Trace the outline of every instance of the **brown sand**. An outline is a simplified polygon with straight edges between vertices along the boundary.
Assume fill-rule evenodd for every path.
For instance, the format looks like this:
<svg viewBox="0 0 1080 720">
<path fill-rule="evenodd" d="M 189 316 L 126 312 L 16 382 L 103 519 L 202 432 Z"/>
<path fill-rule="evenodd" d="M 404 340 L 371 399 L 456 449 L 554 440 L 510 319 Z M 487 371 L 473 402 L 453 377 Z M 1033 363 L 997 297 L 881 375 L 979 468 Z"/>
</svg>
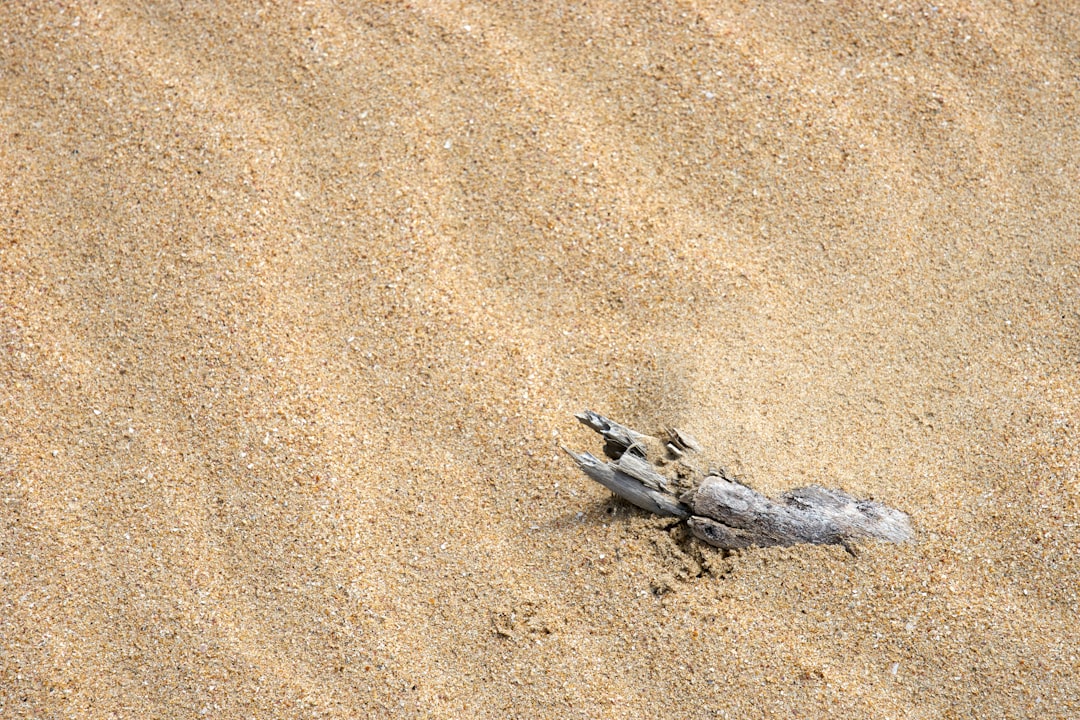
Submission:
<svg viewBox="0 0 1080 720">
<path fill-rule="evenodd" d="M 621 3 L 336 3 L 3 2 L 0 15 L 0 717 L 633 717 L 1066 718 L 1080 715 L 1080 458 L 1080 18 L 1075 3 Z M 766 493 L 817 481 L 908 510 L 919 532 L 917 545 L 760 550 L 731 555 L 687 545 L 579 474 L 557 446 L 597 449 L 571 413 L 588 406 L 647 431 L 673 423 L 693 433 L 717 458 Z"/>
</svg>

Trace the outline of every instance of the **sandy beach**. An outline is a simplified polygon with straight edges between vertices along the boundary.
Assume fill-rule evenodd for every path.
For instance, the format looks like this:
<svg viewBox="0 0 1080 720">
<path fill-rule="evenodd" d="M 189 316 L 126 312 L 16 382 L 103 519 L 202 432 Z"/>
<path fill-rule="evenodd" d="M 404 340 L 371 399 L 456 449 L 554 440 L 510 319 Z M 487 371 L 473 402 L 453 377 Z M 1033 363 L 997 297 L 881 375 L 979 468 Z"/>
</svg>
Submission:
<svg viewBox="0 0 1080 720">
<path fill-rule="evenodd" d="M 0 718 L 1080 718 L 1080 14 L 1075 3 L 619 2 L 86 2 L 2 2 L 0 10 Z M 917 542 L 717 551 L 620 500 L 582 475 L 559 447 L 599 452 L 596 438 L 572 416 L 588 407 L 646 432 L 676 426 L 696 436 L 711 461 L 768 495 L 814 482 L 880 501 L 910 514 Z"/>
</svg>

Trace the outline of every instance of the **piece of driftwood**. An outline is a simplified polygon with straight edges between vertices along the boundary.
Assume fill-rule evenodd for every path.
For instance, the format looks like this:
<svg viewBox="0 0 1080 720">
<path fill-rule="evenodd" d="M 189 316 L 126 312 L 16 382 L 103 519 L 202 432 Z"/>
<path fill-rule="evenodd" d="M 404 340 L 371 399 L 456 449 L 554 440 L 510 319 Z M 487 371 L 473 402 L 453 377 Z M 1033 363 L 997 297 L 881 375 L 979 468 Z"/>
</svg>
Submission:
<svg viewBox="0 0 1080 720">
<path fill-rule="evenodd" d="M 842 491 L 815 486 L 793 489 L 774 501 L 731 477 L 724 470 L 701 471 L 692 461 L 692 455 L 702 449 L 688 434 L 671 428 L 658 438 L 640 433 L 589 410 L 575 416 L 605 438 L 604 453 L 611 461 L 605 462 L 588 453 L 576 453 L 564 448 L 586 475 L 634 505 L 656 514 L 684 519 L 695 536 L 711 545 L 726 549 L 806 543 L 842 545 L 850 551 L 853 543 L 866 538 L 899 543 L 911 540 L 913 535 L 908 515 L 871 500 L 860 500 Z"/>
</svg>

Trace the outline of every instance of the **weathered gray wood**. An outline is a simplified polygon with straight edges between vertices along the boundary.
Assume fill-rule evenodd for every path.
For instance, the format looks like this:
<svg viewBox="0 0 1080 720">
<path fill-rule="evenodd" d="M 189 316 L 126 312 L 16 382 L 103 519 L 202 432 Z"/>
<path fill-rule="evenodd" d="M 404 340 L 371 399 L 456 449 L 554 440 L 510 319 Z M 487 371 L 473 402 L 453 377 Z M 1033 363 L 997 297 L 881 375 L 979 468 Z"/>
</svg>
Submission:
<svg viewBox="0 0 1080 720">
<path fill-rule="evenodd" d="M 620 449 L 618 453 L 620 454 L 635 443 L 646 436 L 596 413 L 590 410 L 586 410 L 575 416 L 578 420 L 603 436 L 607 442 Z"/>
<path fill-rule="evenodd" d="M 850 551 L 852 543 L 866 538 L 901 543 L 914 537 L 907 514 L 870 500 L 861 500 L 842 491 L 815 486 L 794 489 L 773 500 L 728 476 L 723 470 L 704 473 L 690 462 L 690 455 L 701 450 L 694 438 L 673 428 L 661 438 L 645 435 L 588 410 L 575 417 L 605 438 L 605 452 L 612 461 L 605 463 L 588 453 L 566 451 L 589 477 L 638 507 L 654 513 L 686 519 L 693 535 L 710 544 L 725 549 L 804 543 L 845 545 Z"/>
<path fill-rule="evenodd" d="M 564 448 L 586 475 L 637 507 L 659 515 L 687 518 L 689 510 L 672 494 L 661 488 L 659 483 L 652 487 L 640 478 L 623 471 L 618 461 L 604 463 L 588 453 L 577 454 Z"/>
</svg>

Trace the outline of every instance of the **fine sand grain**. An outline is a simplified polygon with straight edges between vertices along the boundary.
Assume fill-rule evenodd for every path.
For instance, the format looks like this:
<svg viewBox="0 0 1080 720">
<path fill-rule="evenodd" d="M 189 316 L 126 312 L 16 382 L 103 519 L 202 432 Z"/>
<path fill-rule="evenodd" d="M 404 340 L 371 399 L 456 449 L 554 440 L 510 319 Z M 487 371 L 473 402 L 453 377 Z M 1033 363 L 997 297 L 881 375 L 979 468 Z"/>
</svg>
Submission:
<svg viewBox="0 0 1080 720">
<path fill-rule="evenodd" d="M 485 718 L 1080 718 L 1080 16 L 1074 2 L 757 3 L 127 2 L 0 2 L 0 718 L 390 717 Z M 692 542 L 585 479 L 558 447 L 597 448 L 571 414 L 588 406 L 645 431 L 676 425 L 692 433 L 720 464 L 768 495 L 815 481 L 906 510 L 916 526 L 917 544 L 748 550 L 728 556 Z"/>
</svg>

